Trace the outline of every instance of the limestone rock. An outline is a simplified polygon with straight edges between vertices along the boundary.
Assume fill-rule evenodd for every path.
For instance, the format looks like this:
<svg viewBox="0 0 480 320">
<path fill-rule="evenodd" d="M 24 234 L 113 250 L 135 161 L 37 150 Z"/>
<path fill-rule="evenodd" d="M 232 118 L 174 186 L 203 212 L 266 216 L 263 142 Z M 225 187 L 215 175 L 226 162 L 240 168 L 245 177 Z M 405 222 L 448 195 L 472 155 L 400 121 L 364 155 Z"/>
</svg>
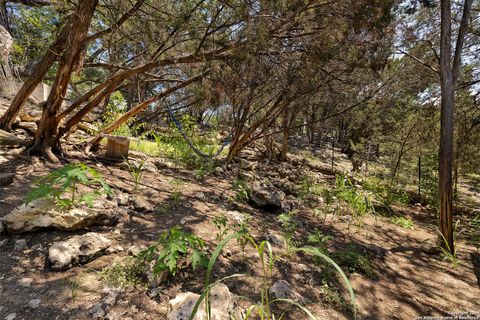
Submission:
<svg viewBox="0 0 480 320">
<path fill-rule="evenodd" d="M 269 291 L 270 295 L 274 296 L 275 298 L 282 299 L 287 299 L 292 297 L 293 295 L 293 291 L 290 284 L 287 281 L 283 280 L 278 280 L 280 281 L 276 281 L 270 288 Z"/>
<path fill-rule="evenodd" d="M 221 283 L 212 288 L 210 295 L 211 311 L 211 320 L 219 320 L 230 319 L 233 311 L 233 294 L 231 293 L 226 285 Z M 174 299 L 170 300 L 170 304 L 172 305 L 173 309 L 167 317 L 168 320 L 188 320 L 195 305 L 200 295 L 190 292 L 177 294 L 177 295 Z M 202 320 L 206 319 L 205 307 L 204 303 L 201 303 L 197 313 L 193 320 Z"/>
<path fill-rule="evenodd" d="M 75 236 L 67 240 L 55 243 L 50 248 L 48 254 L 48 260 L 53 270 L 65 270 L 75 265 L 85 263 L 95 258 L 104 253 L 107 248 L 111 245 L 111 241 L 99 234 L 91 232 L 80 236 Z"/>
<path fill-rule="evenodd" d="M 0 130 L 0 145 L 10 146 L 14 146 L 21 145 L 25 143 L 25 141 L 10 133 L 2 130 Z"/>
<path fill-rule="evenodd" d="M 27 243 L 25 239 L 19 239 L 15 241 L 14 246 L 14 250 L 17 251 L 21 251 L 27 248 Z"/>
<path fill-rule="evenodd" d="M 154 209 L 153 205 L 150 204 L 145 197 L 140 196 L 136 196 L 133 200 L 133 205 L 136 211 L 141 212 L 150 212 L 154 210 Z"/>
<path fill-rule="evenodd" d="M 286 248 L 287 244 L 285 239 L 281 236 L 277 234 L 272 233 L 272 234 L 267 235 L 266 238 L 268 241 L 281 248 Z"/>
<path fill-rule="evenodd" d="M 23 204 L 1 219 L 6 229 L 10 233 L 15 234 L 33 231 L 46 228 L 53 228 L 63 230 L 78 230 L 93 225 L 111 225 L 117 222 L 121 215 L 111 208 L 108 208 L 108 202 L 102 202 L 106 207 L 82 208 L 76 208 L 63 212 L 58 209 L 52 202 L 44 199 L 38 199 L 27 205 Z"/>
<path fill-rule="evenodd" d="M 254 206 L 258 208 L 268 210 L 272 210 L 281 209 L 283 201 L 284 201 L 285 195 L 282 191 L 277 190 L 271 187 L 266 186 L 259 183 L 256 183 L 251 186 L 251 195 L 250 193 L 251 200 Z"/>
<path fill-rule="evenodd" d="M 40 306 L 41 300 L 39 299 L 31 299 L 28 303 L 27 305 L 28 307 L 33 309 L 38 308 L 39 304 Z"/>
</svg>

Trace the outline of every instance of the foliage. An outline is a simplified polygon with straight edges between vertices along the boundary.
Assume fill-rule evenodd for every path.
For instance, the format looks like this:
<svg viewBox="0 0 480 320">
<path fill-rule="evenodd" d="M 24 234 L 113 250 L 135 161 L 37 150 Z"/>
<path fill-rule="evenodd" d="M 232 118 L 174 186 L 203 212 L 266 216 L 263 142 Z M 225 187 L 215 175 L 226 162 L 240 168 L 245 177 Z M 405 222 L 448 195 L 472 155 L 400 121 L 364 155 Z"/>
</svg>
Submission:
<svg viewBox="0 0 480 320">
<path fill-rule="evenodd" d="M 413 230 L 414 228 L 414 223 L 412 219 L 399 216 L 395 216 L 391 218 L 392 223 L 406 229 L 410 229 Z"/>
<path fill-rule="evenodd" d="M 311 233 L 310 234 L 307 239 L 307 243 L 312 246 L 314 246 L 325 252 L 327 251 L 326 246 L 327 243 L 333 239 L 333 237 L 332 236 L 323 234 L 322 231 L 317 228 L 315 228 L 315 230 Z"/>
<path fill-rule="evenodd" d="M 424 157 L 422 159 L 422 171 L 419 183 L 421 191 L 427 202 L 435 208 L 438 208 L 438 155 L 435 154 L 430 156 Z"/>
<path fill-rule="evenodd" d="M 148 262 L 155 261 L 153 268 L 154 275 L 158 275 L 164 270 L 168 271 L 171 275 L 175 275 L 182 269 L 189 265 L 194 270 L 200 267 L 206 267 L 207 259 L 206 249 L 204 241 L 199 237 L 175 227 L 162 233 L 157 242 L 139 255 L 139 259 L 143 259 Z"/>
<path fill-rule="evenodd" d="M 294 211 L 289 211 L 291 212 L 286 212 L 279 215 L 278 215 L 277 219 L 280 224 L 283 231 L 284 236 L 289 247 L 294 247 L 298 245 L 299 243 L 294 240 L 294 236 L 295 232 L 298 227 L 298 224 L 295 218 L 296 212 Z"/>
<path fill-rule="evenodd" d="M 352 244 L 349 244 L 343 249 L 335 251 L 332 255 L 332 259 L 333 259 L 337 262 L 339 266 L 346 268 L 350 273 L 355 273 L 355 272 L 371 276 L 373 275 L 373 268 L 372 263 L 368 254 L 363 250 Z"/>
<path fill-rule="evenodd" d="M 215 217 L 214 217 L 212 221 L 214 225 L 217 229 L 218 230 L 216 235 L 215 238 L 219 241 L 221 241 L 227 233 L 229 229 L 227 225 L 228 220 L 224 213 L 220 215 Z"/>
<path fill-rule="evenodd" d="M 318 319 L 313 313 L 301 304 L 290 299 L 271 299 L 268 292 L 272 279 L 274 264 L 276 259 L 273 254 L 271 246 L 268 241 L 263 241 L 258 243 L 249 235 L 249 242 L 255 250 L 261 263 L 261 286 L 259 294 L 260 298 L 260 302 L 254 303 L 246 310 L 244 320 L 250 319 L 254 314 L 258 314 L 261 319 L 270 320 L 284 318 L 285 314 L 281 315 L 280 317 L 276 316 L 272 310 L 272 305 L 279 303 L 287 303 L 299 309 L 307 315 L 308 319 L 314 320 Z M 221 252 L 227 243 L 233 239 L 245 236 L 237 233 L 226 236 L 217 246 L 212 254 L 208 264 L 204 289 L 192 311 L 189 319 L 193 320 L 197 314 L 201 303 L 203 302 L 207 311 L 206 319 L 211 319 L 209 300 L 210 291 L 216 285 L 229 279 L 239 277 L 248 276 L 244 274 L 236 274 L 224 277 L 216 281 L 212 282 L 212 274 L 213 268 Z M 323 259 L 337 270 L 345 282 L 350 293 L 354 310 L 354 318 L 355 316 L 355 296 L 351 284 L 342 269 L 329 257 L 315 248 L 311 247 L 295 248 L 291 253 L 300 252 L 319 257 Z"/>
<path fill-rule="evenodd" d="M 116 262 L 108 266 L 101 270 L 99 274 L 101 279 L 111 286 L 120 286 L 129 287 L 139 285 L 143 285 L 144 283 L 143 275 L 144 275 L 147 269 L 146 265 L 137 259 L 133 257 L 127 257 L 121 262 Z"/>
<path fill-rule="evenodd" d="M 70 291 L 70 296 L 73 302 L 77 297 L 78 293 L 78 292 L 80 288 L 80 284 L 78 278 L 74 277 L 72 278 L 66 279 L 66 283 Z"/>
<path fill-rule="evenodd" d="M 79 164 L 68 164 L 57 170 L 53 171 L 47 175 L 36 180 L 34 183 L 35 188 L 27 194 L 25 201 L 27 204 L 37 199 L 44 198 L 51 199 L 61 208 L 67 209 L 80 204 L 84 203 L 92 207 L 94 200 L 101 195 L 112 195 L 111 189 L 98 172 L 92 168 L 81 163 Z M 76 197 L 78 185 L 82 185 L 91 187 L 97 184 L 100 188 L 92 192 L 85 192 Z M 67 193 L 71 193 L 68 198 L 63 196 Z"/>
<path fill-rule="evenodd" d="M 144 159 L 137 164 L 136 164 L 132 161 L 131 161 L 127 158 L 125 159 L 127 166 L 128 166 L 130 175 L 131 175 L 135 185 L 134 190 L 135 193 L 138 189 L 143 173 L 142 169 L 146 161 L 146 159 Z"/>
<path fill-rule="evenodd" d="M 372 204 L 369 198 L 358 190 L 356 186 L 353 185 L 351 181 L 347 176 L 343 175 L 336 175 L 335 186 L 334 193 L 337 198 L 347 203 L 351 210 L 351 214 L 357 223 L 360 223 L 361 219 L 366 215 L 375 212 Z"/>
<path fill-rule="evenodd" d="M 174 179 L 169 182 L 172 188 L 172 194 L 171 198 L 174 204 L 178 204 L 180 202 L 182 194 L 181 189 L 184 184 L 185 184 L 184 181 L 183 181 L 179 179 Z"/>
<path fill-rule="evenodd" d="M 374 197 L 387 208 L 393 204 L 408 204 L 409 200 L 409 196 L 407 192 L 405 192 L 403 188 L 398 188 L 389 183 L 382 179 L 375 177 L 367 177 L 363 182 L 363 187 L 367 190 L 373 193 Z"/>
<path fill-rule="evenodd" d="M 447 240 L 442 233 L 438 230 L 439 236 L 440 234 L 441 243 L 439 246 L 439 248 L 443 256 L 443 260 L 448 260 L 451 264 L 452 268 L 455 269 L 458 267 L 459 261 L 457 256 L 457 252 L 456 249 L 453 253 Z M 454 235 L 454 248 L 457 248 L 456 240 L 458 228 L 460 221 L 458 219 L 454 225 L 453 231 Z"/>
<path fill-rule="evenodd" d="M 251 192 L 250 188 L 245 180 L 241 179 L 236 179 L 234 183 L 233 188 L 236 192 L 235 199 L 239 201 L 243 201 L 245 202 L 249 200 Z"/>
</svg>

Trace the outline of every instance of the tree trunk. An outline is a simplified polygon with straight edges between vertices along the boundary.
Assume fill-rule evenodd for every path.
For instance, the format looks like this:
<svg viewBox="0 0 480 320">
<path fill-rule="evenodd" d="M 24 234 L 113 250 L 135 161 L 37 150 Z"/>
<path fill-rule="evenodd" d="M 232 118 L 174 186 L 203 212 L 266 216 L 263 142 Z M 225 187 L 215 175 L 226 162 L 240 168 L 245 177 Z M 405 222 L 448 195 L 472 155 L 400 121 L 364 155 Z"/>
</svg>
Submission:
<svg viewBox="0 0 480 320">
<path fill-rule="evenodd" d="M 440 200 L 439 204 L 440 210 L 440 231 L 443 237 L 442 246 L 454 254 L 454 245 L 452 205 L 452 170 L 453 148 L 454 103 L 454 91 L 453 74 L 451 66 L 451 4 L 450 0 L 441 0 L 441 28 L 440 61 L 441 85 L 441 129 L 439 159 L 439 194 Z"/>
<path fill-rule="evenodd" d="M 69 44 L 71 39 L 69 35 L 78 31 L 74 29 L 74 25 L 78 25 L 78 18 L 76 14 L 72 14 L 61 31 L 53 44 L 52 44 L 43 57 L 40 62 L 35 65 L 32 75 L 26 80 L 16 95 L 11 104 L 5 113 L 0 119 L 0 129 L 10 131 L 12 125 L 19 113 L 23 104 L 41 81 L 52 65 L 57 59 Z M 84 1 L 80 3 L 79 8 L 83 6 Z"/>
<path fill-rule="evenodd" d="M 69 19 L 71 25 L 65 29 L 71 30 L 65 39 L 69 45 L 60 60 L 58 70 L 48 98 L 45 104 L 42 116 L 40 120 L 33 144 L 28 153 L 38 153 L 45 156 L 52 162 L 58 162 L 58 160 L 52 151 L 56 139 L 58 128 L 57 114 L 67 93 L 68 86 L 72 73 L 80 60 L 83 53 L 87 34 L 95 9 L 98 4 L 98 0 L 82 0 L 78 5 L 77 9 L 74 15 L 75 19 Z"/>
<path fill-rule="evenodd" d="M 9 91 L 10 84 L 12 80 L 12 73 L 10 68 L 9 59 L 9 55 L 13 44 L 13 40 L 6 28 L 2 25 L 0 25 L 0 93 L 7 94 L 11 94 L 10 89 Z"/>
</svg>

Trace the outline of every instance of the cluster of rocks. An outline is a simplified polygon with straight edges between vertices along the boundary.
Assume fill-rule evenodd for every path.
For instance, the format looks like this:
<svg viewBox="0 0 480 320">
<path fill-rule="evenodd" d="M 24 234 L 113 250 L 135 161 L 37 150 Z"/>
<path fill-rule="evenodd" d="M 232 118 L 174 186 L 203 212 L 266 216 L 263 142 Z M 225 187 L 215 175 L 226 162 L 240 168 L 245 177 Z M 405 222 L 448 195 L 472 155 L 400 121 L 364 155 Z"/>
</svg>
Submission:
<svg viewBox="0 0 480 320">
<path fill-rule="evenodd" d="M 60 211 L 51 201 L 44 199 L 39 199 L 27 204 L 23 204 L 16 208 L 9 214 L 0 219 L 0 233 L 7 232 L 10 234 L 21 234 L 34 231 L 52 229 L 71 231 L 80 230 L 93 226 L 104 226 L 116 224 L 119 219 L 120 215 L 116 208 L 115 203 L 106 200 L 96 204 L 91 208 L 73 208 L 69 210 Z M 51 245 L 48 251 L 47 260 L 52 270 L 65 270 L 77 265 L 85 263 L 107 252 L 107 250 L 111 245 L 111 241 L 103 236 L 94 232 L 90 232 L 85 234 L 73 236 L 63 241 L 56 242 Z M 14 250 L 19 251 L 26 249 L 27 243 L 25 239 L 17 239 L 14 244 Z M 2 245 L 8 240 L 4 239 Z"/>
</svg>

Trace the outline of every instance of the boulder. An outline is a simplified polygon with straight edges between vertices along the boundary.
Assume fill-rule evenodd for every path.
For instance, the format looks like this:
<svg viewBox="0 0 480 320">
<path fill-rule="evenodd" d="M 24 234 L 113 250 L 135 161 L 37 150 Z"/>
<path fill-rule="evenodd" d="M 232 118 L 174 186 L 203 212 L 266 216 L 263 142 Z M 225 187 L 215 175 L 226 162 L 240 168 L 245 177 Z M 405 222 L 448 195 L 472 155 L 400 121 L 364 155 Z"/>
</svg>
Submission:
<svg viewBox="0 0 480 320">
<path fill-rule="evenodd" d="M 250 196 L 252 204 L 256 207 L 261 209 L 268 210 L 276 210 L 282 208 L 282 202 L 284 201 L 285 195 L 282 191 L 277 190 L 273 188 L 259 183 L 256 183 L 251 186 L 250 191 L 251 191 Z"/>
<path fill-rule="evenodd" d="M 76 230 L 85 228 L 94 225 L 111 225 L 117 222 L 121 215 L 114 209 L 114 205 L 106 200 L 101 203 L 105 207 L 82 208 L 74 208 L 66 211 L 62 211 L 54 205 L 51 201 L 43 199 L 37 199 L 28 204 L 23 204 L 4 217 L 0 219 L 0 223 L 3 223 L 6 230 L 10 233 L 15 234 L 33 231 L 48 228 L 52 228 L 62 230 Z"/>
<path fill-rule="evenodd" d="M 100 234 L 91 232 L 80 236 L 75 236 L 68 239 L 67 240 L 54 243 L 49 249 L 48 256 L 48 261 L 52 270 L 65 270 L 70 268 L 75 265 L 82 264 L 92 260 L 104 253 L 107 248 L 111 245 L 111 241 Z"/>
<path fill-rule="evenodd" d="M 234 311 L 233 295 L 225 284 L 221 283 L 212 288 L 210 293 L 211 315 L 211 320 L 219 320 L 230 319 Z M 168 320 L 188 320 L 196 303 L 200 296 L 200 295 L 190 292 L 176 294 L 175 299 L 170 300 L 170 304 L 172 305 L 173 309 L 167 317 Z M 197 313 L 193 320 L 202 320 L 206 319 L 205 304 L 201 303 Z"/>
</svg>

